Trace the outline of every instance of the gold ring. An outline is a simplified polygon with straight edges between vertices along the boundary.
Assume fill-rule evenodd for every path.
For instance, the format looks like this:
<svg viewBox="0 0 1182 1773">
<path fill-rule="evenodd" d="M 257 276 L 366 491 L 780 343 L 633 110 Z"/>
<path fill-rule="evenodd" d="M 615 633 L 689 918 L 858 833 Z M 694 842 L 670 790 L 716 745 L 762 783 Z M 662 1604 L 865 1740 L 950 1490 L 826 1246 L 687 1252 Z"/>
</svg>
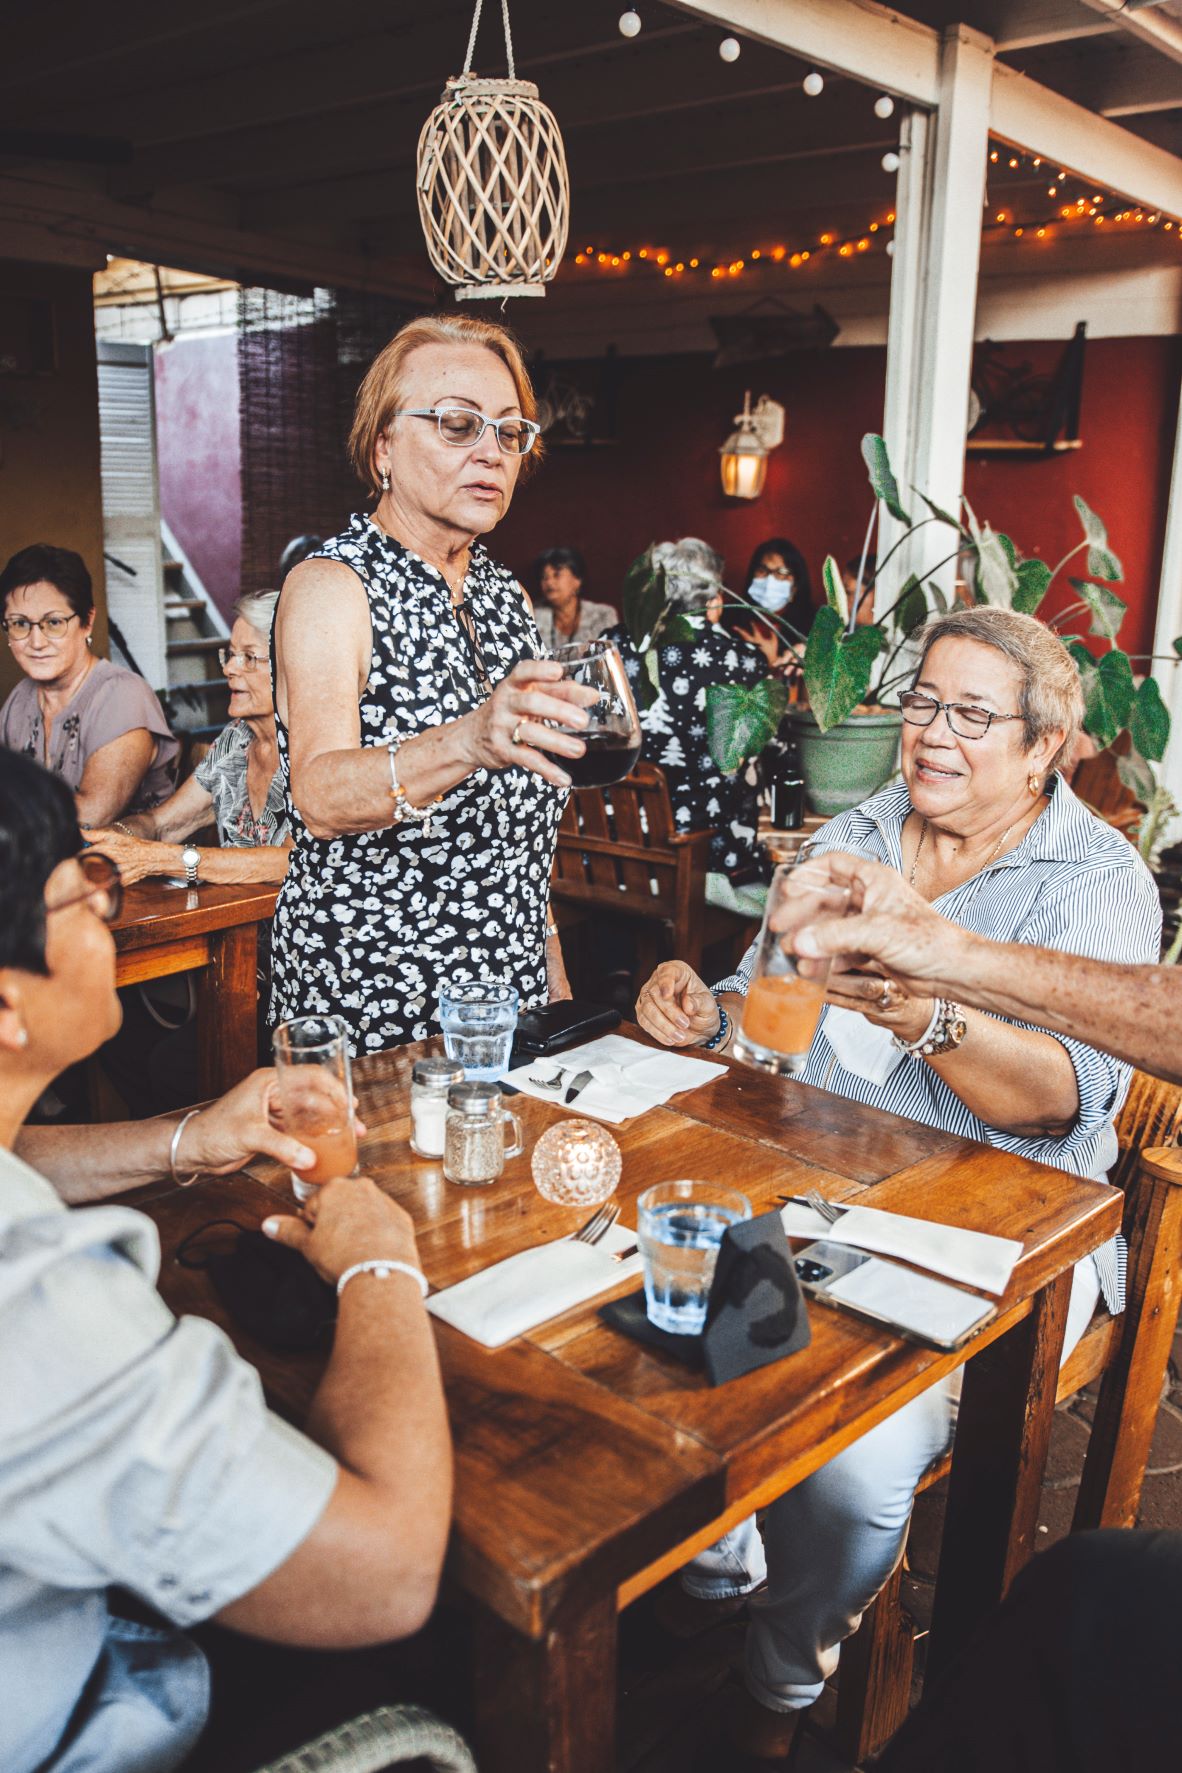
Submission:
<svg viewBox="0 0 1182 1773">
<path fill-rule="evenodd" d="M 884 981 L 879 1000 L 879 1006 L 884 1010 L 889 1009 L 892 1005 L 893 1001 L 891 981 Z"/>
<path fill-rule="evenodd" d="M 517 721 L 511 735 L 511 743 L 515 745 L 519 745 L 523 742 L 521 736 L 522 721 Z"/>
</svg>

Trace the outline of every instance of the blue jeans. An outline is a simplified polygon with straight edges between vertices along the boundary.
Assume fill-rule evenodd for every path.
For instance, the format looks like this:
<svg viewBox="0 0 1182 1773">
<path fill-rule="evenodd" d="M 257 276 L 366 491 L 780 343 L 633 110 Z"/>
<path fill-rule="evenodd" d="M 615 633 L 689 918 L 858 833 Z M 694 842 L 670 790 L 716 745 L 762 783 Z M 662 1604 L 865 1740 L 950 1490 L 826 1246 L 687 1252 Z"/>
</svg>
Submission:
<svg viewBox="0 0 1182 1773">
<path fill-rule="evenodd" d="M 771 1710 L 790 1711 L 810 1706 L 837 1667 L 841 1642 L 856 1630 L 862 1615 L 892 1572 L 903 1552 L 917 1485 L 925 1470 L 950 1444 L 959 1384 L 945 1379 L 918 1396 L 772 1504 L 763 1520 L 763 1538 L 751 1516 L 688 1565 L 681 1578 L 687 1592 L 711 1600 L 750 1593 L 767 1580 L 767 1588 L 751 1596 L 745 1679 L 754 1697 Z M 1062 1358 L 1075 1347 L 1091 1318 L 1100 1290 L 1094 1264 L 1086 1258 L 1075 1270 Z"/>
</svg>

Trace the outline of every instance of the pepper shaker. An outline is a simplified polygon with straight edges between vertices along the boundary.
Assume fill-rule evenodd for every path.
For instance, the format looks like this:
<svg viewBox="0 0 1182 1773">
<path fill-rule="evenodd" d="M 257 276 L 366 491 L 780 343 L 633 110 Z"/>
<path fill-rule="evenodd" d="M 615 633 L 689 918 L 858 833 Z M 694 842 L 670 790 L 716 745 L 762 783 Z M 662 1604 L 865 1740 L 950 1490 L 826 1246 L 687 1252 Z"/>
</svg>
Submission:
<svg viewBox="0 0 1182 1773">
<path fill-rule="evenodd" d="M 488 1185 L 500 1175 L 507 1157 L 520 1155 L 524 1149 L 523 1129 L 519 1118 L 504 1107 L 501 1091 L 495 1084 L 484 1082 L 454 1084 L 448 1091 L 448 1098 L 443 1169 L 446 1180 L 467 1185 Z M 514 1142 L 507 1150 L 505 1143 L 505 1123 L 512 1127 Z"/>
</svg>

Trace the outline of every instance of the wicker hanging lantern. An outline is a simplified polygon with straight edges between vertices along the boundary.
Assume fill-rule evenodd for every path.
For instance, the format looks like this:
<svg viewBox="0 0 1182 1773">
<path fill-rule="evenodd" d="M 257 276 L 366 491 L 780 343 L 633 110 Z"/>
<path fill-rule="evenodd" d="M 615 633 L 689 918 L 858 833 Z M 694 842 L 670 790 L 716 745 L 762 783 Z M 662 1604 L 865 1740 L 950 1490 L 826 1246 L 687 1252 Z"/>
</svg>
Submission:
<svg viewBox="0 0 1182 1773">
<path fill-rule="evenodd" d="M 417 187 L 420 218 L 431 262 L 443 279 L 456 286 L 456 300 L 544 295 L 566 249 L 569 213 L 569 179 L 561 134 L 552 112 L 541 102 L 536 85 L 516 78 L 507 0 L 501 0 L 509 78 L 485 78 L 470 72 L 483 0 L 476 1 L 463 74 L 448 80 L 441 100 L 425 123 L 419 139 Z"/>
</svg>

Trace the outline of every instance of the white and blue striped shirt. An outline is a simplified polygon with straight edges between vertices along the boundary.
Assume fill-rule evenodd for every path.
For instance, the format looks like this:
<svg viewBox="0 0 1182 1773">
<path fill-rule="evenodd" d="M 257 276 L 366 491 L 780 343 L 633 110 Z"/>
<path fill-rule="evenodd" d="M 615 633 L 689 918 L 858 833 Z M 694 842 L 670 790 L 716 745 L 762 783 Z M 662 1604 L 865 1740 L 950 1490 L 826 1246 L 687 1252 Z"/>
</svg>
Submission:
<svg viewBox="0 0 1182 1773">
<path fill-rule="evenodd" d="M 933 904 L 942 915 L 983 936 L 1124 963 L 1156 962 L 1160 955 L 1161 907 L 1153 879 L 1130 841 L 1090 812 L 1057 774 L 1052 778 L 1049 804 L 1018 846 Z M 1071 1037 L 1054 1034 L 1073 1061 L 1080 1108 L 1071 1130 L 1065 1136 L 1024 1136 L 996 1129 L 971 1112 L 933 1067 L 920 1058 L 905 1059 L 882 1085 L 844 1069 L 825 1036 L 825 1010 L 800 1081 L 1077 1174 L 1102 1178 L 1116 1156 L 1112 1125 L 1128 1091 L 1132 1068 Z M 907 785 L 898 783 L 828 823 L 815 840 L 814 851 L 840 849 L 865 856 L 902 871 L 901 834 L 911 806 Z M 1124 1309 L 1124 1244 L 1116 1240 L 1095 1255 L 1102 1288 L 1109 1310 Z M 714 986 L 714 990 L 747 993 L 756 950 L 753 943 L 733 976 Z M 1015 1022 L 1014 1026 L 1037 1029 L 1037 1023 Z"/>
</svg>

